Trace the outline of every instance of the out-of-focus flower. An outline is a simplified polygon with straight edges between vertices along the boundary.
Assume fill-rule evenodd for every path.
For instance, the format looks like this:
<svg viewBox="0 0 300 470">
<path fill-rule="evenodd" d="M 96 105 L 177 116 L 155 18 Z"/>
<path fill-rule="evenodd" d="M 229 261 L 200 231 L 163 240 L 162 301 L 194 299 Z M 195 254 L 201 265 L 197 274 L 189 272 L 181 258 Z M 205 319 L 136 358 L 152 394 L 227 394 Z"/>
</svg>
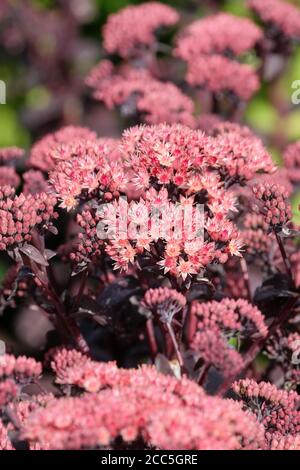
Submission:
<svg viewBox="0 0 300 470">
<path fill-rule="evenodd" d="M 0 148 L 0 163 L 3 164 L 22 158 L 24 156 L 25 152 L 24 150 L 18 147 L 6 147 L 4 148 Z"/>
<path fill-rule="evenodd" d="M 220 54 L 230 52 L 236 55 L 242 54 L 252 48 L 262 39 L 263 35 L 262 31 L 250 20 L 246 18 L 242 18 L 225 13 L 218 13 L 196 21 L 185 28 L 180 35 L 177 41 L 177 46 L 175 50 L 175 55 L 188 62 L 194 60 L 201 54 L 212 54 L 216 53 Z"/>
<path fill-rule="evenodd" d="M 19 186 L 20 182 L 20 178 L 13 167 L 4 166 L 0 166 L 0 186 L 11 186 L 16 188 Z"/>
<path fill-rule="evenodd" d="M 10 440 L 6 429 L 1 419 L 0 421 L 0 450 L 6 451 L 9 450 L 14 450 L 14 449 Z"/>
<path fill-rule="evenodd" d="M 225 335 L 230 338 L 237 335 L 241 337 L 247 337 L 251 336 L 258 337 L 266 337 L 268 330 L 264 320 L 264 317 L 258 308 L 243 299 L 239 299 L 235 300 L 226 298 L 219 302 L 214 301 L 203 303 L 193 303 L 191 313 L 197 317 L 197 328 L 201 330 L 206 328 L 210 328 L 214 329 L 216 326 L 220 329 L 224 331 Z"/>
<path fill-rule="evenodd" d="M 280 0 L 248 0 L 248 5 L 261 19 L 266 25 L 271 26 L 275 28 L 289 38 L 295 38 L 300 39 L 300 13 L 297 7 L 287 2 Z"/>
<path fill-rule="evenodd" d="M 36 361 L 32 358 L 28 358 L 24 356 L 15 357 L 12 355 L 7 354 L 1 356 L 0 365 L 0 380 L 7 378 L 11 378 L 18 383 L 25 383 L 31 380 L 40 376 L 42 372 L 42 368 L 40 363 Z"/>
<path fill-rule="evenodd" d="M 269 339 L 266 345 L 265 352 L 267 356 L 281 366 L 284 374 L 285 385 L 290 388 L 296 389 L 300 382 L 300 334 L 296 332 L 289 334 L 281 330 L 277 330 Z"/>
<path fill-rule="evenodd" d="M 188 63 L 188 67 L 186 79 L 190 85 L 202 87 L 214 93 L 222 93 L 231 92 L 237 97 L 242 100 L 247 101 L 256 93 L 259 88 L 259 80 L 257 74 L 251 66 L 239 63 L 222 56 L 214 55 L 199 55 L 192 61 Z"/>
<path fill-rule="evenodd" d="M 257 308 L 243 299 L 234 300 L 225 298 L 220 302 L 215 301 L 203 303 L 196 302 L 192 304 L 191 311 L 191 317 L 196 329 L 195 334 L 191 340 L 191 347 L 208 366 L 212 365 L 219 370 L 225 376 L 233 376 L 243 369 L 243 359 L 239 352 L 229 344 L 229 340 L 237 337 L 239 341 L 246 337 L 265 337 L 268 331 L 262 314 Z"/>
<path fill-rule="evenodd" d="M 296 450 L 300 450 L 300 437 L 299 435 L 293 436 L 294 435 L 283 436 L 280 434 L 278 435 L 274 434 L 271 439 L 270 442 L 270 450 L 290 450 L 288 451 Z"/>
<path fill-rule="evenodd" d="M 288 175 L 288 176 L 292 182 L 298 184 L 300 181 L 300 141 L 297 142 L 288 146 L 283 155 L 284 164 L 286 169 L 287 169 Z"/>
<path fill-rule="evenodd" d="M 138 6 L 128 6 L 117 13 L 109 16 L 108 20 L 103 29 L 104 48 L 111 54 L 116 53 L 122 57 L 127 58 L 136 55 L 139 51 L 143 51 L 146 47 L 155 47 L 155 32 L 162 27 L 169 27 L 174 25 L 178 22 L 179 18 L 177 11 L 170 7 L 157 2 L 148 2 Z"/>
<path fill-rule="evenodd" d="M 46 180 L 42 172 L 38 170 L 29 170 L 23 174 L 22 177 L 24 183 L 23 186 L 23 192 L 25 195 L 32 194 L 38 194 L 44 192 L 49 192 L 50 188 L 49 184 Z"/>
<path fill-rule="evenodd" d="M 169 123 L 181 123 L 192 127 L 194 123 L 193 113 L 194 107 L 192 100 L 187 96 L 182 93 L 180 89 L 170 82 L 162 82 L 156 79 L 146 70 L 136 69 L 126 67 L 118 70 L 114 68 L 110 61 L 104 60 L 94 69 L 86 79 L 86 83 L 94 89 L 94 97 L 98 100 L 103 101 L 108 108 L 112 109 L 116 107 L 120 107 L 122 113 L 126 116 L 140 114 L 143 119 L 147 122 L 153 124 L 164 122 Z"/>
<path fill-rule="evenodd" d="M 222 122 L 222 120 L 219 115 L 210 113 L 204 113 L 197 117 L 196 120 L 196 128 L 199 129 L 208 135 L 212 135 L 210 134 L 213 133 L 215 128 Z"/>
<path fill-rule="evenodd" d="M 223 167 L 221 171 L 229 178 L 235 178 L 241 180 L 252 180 L 257 173 L 272 173 L 275 169 L 271 156 L 264 146 L 261 140 L 250 131 L 247 127 L 225 122 L 215 128 L 215 136 L 207 139 L 206 149 L 207 153 L 214 157 L 219 165 Z"/>
<path fill-rule="evenodd" d="M 9 379 L 2 381 L 0 379 L 0 409 L 5 406 L 9 403 L 13 401 L 17 396 L 19 391 L 18 387 L 14 380 Z M 1 444 L 0 447 L 1 449 Z"/>
<path fill-rule="evenodd" d="M 288 170 L 284 167 L 277 167 L 276 170 L 270 173 L 266 173 L 258 174 L 251 182 L 250 186 L 254 186 L 254 185 L 262 183 L 262 184 L 266 183 L 271 185 L 275 184 L 284 188 L 286 192 L 289 197 L 294 193 L 294 187 L 290 179 Z"/>
<path fill-rule="evenodd" d="M 223 377 L 229 377 L 237 375 L 243 369 L 243 359 L 239 352 L 229 345 L 227 341 L 217 329 L 215 331 L 211 329 L 207 328 L 205 330 L 197 331 L 191 343 L 191 348 L 196 352 L 198 357 L 208 366 L 213 366 L 222 373 Z"/>
<path fill-rule="evenodd" d="M 241 238 L 243 239 L 247 256 L 251 256 L 260 257 L 268 254 L 271 246 L 275 239 L 268 232 L 269 226 L 262 215 L 253 213 L 254 214 L 248 213 L 245 217 L 243 223 L 244 228 L 241 232 Z"/>
</svg>

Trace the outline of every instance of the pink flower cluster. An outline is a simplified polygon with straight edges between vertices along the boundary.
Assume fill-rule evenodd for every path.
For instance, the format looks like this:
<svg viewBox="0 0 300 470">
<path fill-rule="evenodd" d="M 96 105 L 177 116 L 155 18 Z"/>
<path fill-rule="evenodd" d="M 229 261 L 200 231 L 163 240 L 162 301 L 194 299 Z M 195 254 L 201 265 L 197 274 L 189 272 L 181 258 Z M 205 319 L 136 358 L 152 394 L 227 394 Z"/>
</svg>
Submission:
<svg viewBox="0 0 300 470">
<path fill-rule="evenodd" d="M 230 92 L 242 100 L 247 101 L 258 91 L 260 85 L 258 76 L 251 66 L 233 61 L 223 56 L 215 54 L 216 55 L 201 55 L 188 63 L 188 69 L 186 77 L 187 82 L 191 85 L 205 88 L 216 94 Z"/>
<path fill-rule="evenodd" d="M 109 109 L 120 107 L 121 111 L 125 116 L 141 114 L 142 119 L 151 124 L 155 124 L 163 122 L 172 123 L 180 123 L 191 126 L 194 126 L 193 110 L 194 112 L 194 104 L 190 98 L 182 93 L 180 89 L 170 82 L 163 82 L 156 79 L 146 70 L 142 69 L 136 69 L 125 67 L 119 70 L 115 69 L 110 61 L 104 60 L 94 69 L 86 79 L 86 83 L 94 89 L 94 97 L 98 100 L 103 101 Z"/>
<path fill-rule="evenodd" d="M 209 137 L 206 150 L 211 156 L 215 157 L 217 163 L 221 164 L 224 167 L 220 170 L 228 177 L 237 179 L 239 181 L 247 180 L 246 181 L 252 180 L 259 173 L 273 174 L 275 167 L 271 157 L 259 138 L 252 133 L 248 127 L 225 122 L 220 124 L 215 128 L 214 137 Z"/>
<path fill-rule="evenodd" d="M 282 32 L 286 37 L 300 39 L 300 16 L 299 9 L 295 6 L 287 2 L 280 0 L 248 0 L 248 5 L 261 19 L 266 25 L 272 25 Z"/>
<path fill-rule="evenodd" d="M 161 287 L 154 289 L 149 289 L 146 293 L 143 300 L 143 304 L 152 312 L 157 315 L 160 321 L 167 323 L 171 323 L 174 316 L 183 309 L 186 304 L 186 298 L 180 293 L 173 289 L 165 288 Z"/>
<path fill-rule="evenodd" d="M 0 421 L 0 451 L 9 451 L 14 450 L 10 440 L 6 429 L 1 420 Z"/>
<path fill-rule="evenodd" d="M 117 142 L 112 139 L 101 139 L 95 140 L 77 139 L 76 141 L 56 147 L 52 154 L 52 156 L 56 162 L 55 168 L 49 174 L 49 180 L 56 194 L 61 201 L 61 207 L 66 208 L 68 210 L 72 209 L 78 204 L 78 200 L 84 192 L 86 197 L 97 192 L 99 198 L 107 192 L 118 192 L 123 189 L 124 190 L 127 179 L 121 165 L 111 159 L 111 153 L 116 151 Z"/>
<path fill-rule="evenodd" d="M 169 449 L 255 449 L 264 447 L 263 429 L 252 416 L 244 413 L 236 402 L 206 396 L 202 389 L 185 378 L 178 380 L 172 377 L 161 375 L 153 367 L 145 366 L 137 370 L 120 370 L 113 364 L 99 364 L 87 359 L 79 358 L 79 364 L 69 366 L 76 358 L 69 352 L 60 352 L 59 362 L 61 366 L 64 353 L 68 357 L 65 362 L 64 383 L 77 382 L 80 375 L 87 381 L 88 375 L 94 383 L 91 391 L 95 391 L 95 378 L 99 380 L 98 393 L 87 394 L 81 397 L 56 399 L 51 400 L 45 408 L 34 411 L 25 422 L 22 434 L 25 438 L 37 443 L 43 448 L 58 449 L 94 449 L 113 444 L 117 437 L 121 437 L 128 445 L 141 437 L 146 444 Z M 193 416 L 193 420 L 183 420 L 184 416 Z M 69 378 L 68 382 L 66 375 L 67 369 Z M 161 416 L 165 417 L 162 424 Z"/>
<path fill-rule="evenodd" d="M 265 222 L 271 227 L 275 229 L 280 229 L 289 222 L 290 222 L 292 215 L 290 204 L 288 200 L 288 195 L 284 187 L 279 186 L 275 184 L 258 184 L 253 187 L 253 192 L 256 197 L 258 205 L 257 209 L 264 217 Z"/>
<path fill-rule="evenodd" d="M 235 376 L 243 369 L 244 362 L 242 357 L 238 351 L 229 345 L 227 341 L 217 328 L 213 329 L 207 328 L 203 330 L 197 331 L 191 343 L 191 347 L 196 353 L 199 360 L 203 361 L 206 367 L 212 366 L 220 372 L 224 378 Z"/>
<path fill-rule="evenodd" d="M 298 358 L 300 357 L 300 336 L 299 332 L 287 333 L 281 330 L 277 330 L 275 334 L 269 339 L 266 345 L 266 355 L 271 359 L 281 366 L 284 374 L 285 383 L 290 387 L 296 389 L 300 379 L 300 370 Z"/>
<path fill-rule="evenodd" d="M 255 256 L 256 257 L 260 257 L 268 254 L 271 246 L 274 241 L 274 237 L 267 232 L 269 227 L 263 216 L 261 214 L 251 213 L 247 213 L 243 221 L 243 229 L 241 232 L 241 236 L 244 242 L 247 257 Z"/>
<path fill-rule="evenodd" d="M 17 188 L 19 185 L 21 180 L 20 179 L 19 175 L 18 175 L 13 167 L 5 166 L 0 166 L 0 186 L 11 186 Z"/>
<path fill-rule="evenodd" d="M 19 388 L 15 381 L 10 379 L 7 379 L 3 381 L 1 379 L 0 384 L 0 409 L 4 407 L 8 404 L 10 403 L 18 396 Z"/>
<path fill-rule="evenodd" d="M 115 267 L 126 270 L 140 256 L 156 252 L 156 262 L 165 272 L 183 279 L 200 272 L 213 261 L 226 262 L 231 255 L 240 256 L 242 244 L 237 228 L 228 215 L 235 210 L 235 199 L 227 188 L 231 184 L 253 178 L 258 172 L 274 170 L 271 158 L 260 141 L 246 128 L 235 126 L 223 126 L 215 136 L 206 136 L 201 132 L 179 125 L 141 126 L 124 131 L 117 170 L 110 171 L 111 163 L 106 164 L 98 149 L 98 141 L 88 142 L 66 146 L 56 152 L 57 165 L 50 175 L 51 182 L 65 207 L 74 207 L 76 200 L 84 189 L 84 197 L 95 196 L 96 188 L 98 200 L 114 201 L 110 211 L 98 212 L 92 207 L 88 207 L 76 218 L 83 231 L 79 236 L 78 250 L 71 255 L 75 261 L 81 259 L 87 262 L 94 255 L 100 254 L 104 243 L 96 237 L 98 223 L 111 227 L 114 223 L 120 225 L 124 216 L 116 198 L 127 176 L 139 191 L 141 199 L 128 203 L 127 233 L 119 237 L 106 237 L 105 250 L 115 263 Z M 186 232 L 179 237 L 172 235 L 175 221 L 175 201 L 189 209 L 194 221 L 198 214 L 196 204 L 202 204 L 204 208 L 203 220 L 204 240 L 195 237 L 195 221 L 191 224 L 192 236 Z M 152 231 L 153 225 L 147 218 L 154 207 L 164 215 L 164 235 Z M 138 231 L 135 237 L 127 236 L 131 229 L 138 226 L 146 227 L 147 231 Z M 157 243 L 159 239 L 164 239 L 159 247 Z"/>
<path fill-rule="evenodd" d="M 300 181 L 300 141 L 297 142 L 288 146 L 283 155 L 284 162 L 286 169 L 287 167 L 288 176 L 292 182 L 298 184 Z"/>
<path fill-rule="evenodd" d="M 0 163 L 3 164 L 19 159 L 23 157 L 25 153 L 24 150 L 18 147 L 6 147 L 4 148 L 0 148 Z"/>
<path fill-rule="evenodd" d="M 46 172 L 53 169 L 55 165 L 55 161 L 53 158 L 53 150 L 60 145 L 71 143 L 74 143 L 78 140 L 84 139 L 89 140 L 96 140 L 96 134 L 92 131 L 86 128 L 71 126 L 66 126 L 53 133 L 48 134 L 43 137 L 36 143 L 32 147 L 28 161 L 28 165 L 30 166 Z"/>
<path fill-rule="evenodd" d="M 244 379 L 238 381 L 233 384 L 233 389 L 244 401 L 246 407 L 256 414 L 257 418 L 265 427 L 267 441 L 273 441 L 273 445 L 282 438 L 290 437 L 299 435 L 300 429 L 300 413 L 299 409 L 300 397 L 296 392 L 290 391 L 280 390 L 273 384 L 265 382 L 258 383 L 251 379 Z"/>
<path fill-rule="evenodd" d="M 103 37 L 104 47 L 109 54 L 118 53 L 122 58 L 127 58 L 135 55 L 146 47 L 155 47 L 155 32 L 162 27 L 169 27 L 175 25 L 179 19 L 178 13 L 172 8 L 157 2 L 148 2 L 138 6 L 128 6 L 116 14 L 110 15 L 106 24 L 103 29 Z"/>
<path fill-rule="evenodd" d="M 0 365 L 0 379 L 2 380 L 6 378 L 12 378 L 18 383 L 24 383 L 40 376 L 42 372 L 42 368 L 40 363 L 36 361 L 32 358 L 28 358 L 24 356 L 15 357 L 12 355 L 7 354 L 1 356 Z"/>
<path fill-rule="evenodd" d="M 230 52 L 235 55 L 241 54 L 253 48 L 263 37 L 262 31 L 250 20 L 246 18 L 242 18 L 225 13 L 219 13 L 196 21 L 187 26 L 181 33 L 178 39 L 175 51 L 175 55 L 188 62 L 195 60 L 201 54 L 221 54 Z"/>
<path fill-rule="evenodd" d="M 32 169 L 27 171 L 22 175 L 23 183 L 23 192 L 25 195 L 29 194 L 33 194 L 46 193 L 50 191 L 50 186 L 48 182 L 41 171 Z"/>
<path fill-rule="evenodd" d="M 243 367 L 243 361 L 242 357 L 238 351 L 230 346 L 229 342 L 232 338 L 236 338 L 240 341 L 245 338 L 254 337 L 266 337 L 268 329 L 265 323 L 264 317 L 258 309 L 243 299 L 235 300 L 226 298 L 219 302 L 213 301 L 204 303 L 194 302 L 191 307 L 191 314 L 195 331 L 195 335 L 191 334 L 191 347 L 196 351 L 200 358 L 204 360 L 207 365 L 214 365 L 217 369 L 221 370 L 224 376 L 229 376 L 236 375 Z"/>
<path fill-rule="evenodd" d="M 216 94 L 227 92 L 233 93 L 237 97 L 245 101 L 249 100 L 259 87 L 259 79 L 252 67 L 240 63 L 227 57 L 228 53 L 235 56 L 248 51 L 261 41 L 263 37 L 262 31 L 252 22 L 248 19 L 243 19 L 224 13 L 220 13 L 196 21 L 185 28 L 177 40 L 177 45 L 174 54 L 187 62 L 188 67 L 186 78 L 189 85 L 203 87 Z"/>
<path fill-rule="evenodd" d="M 31 240 L 33 229 L 44 231 L 50 228 L 52 224 L 52 220 L 58 216 L 54 209 L 56 202 L 55 196 L 41 193 L 36 196 L 21 194 L 17 196 L 14 189 L 8 186 L 5 186 L 0 188 L 0 227 L 1 231 L 0 238 L 0 250 L 4 250 Z"/>
</svg>

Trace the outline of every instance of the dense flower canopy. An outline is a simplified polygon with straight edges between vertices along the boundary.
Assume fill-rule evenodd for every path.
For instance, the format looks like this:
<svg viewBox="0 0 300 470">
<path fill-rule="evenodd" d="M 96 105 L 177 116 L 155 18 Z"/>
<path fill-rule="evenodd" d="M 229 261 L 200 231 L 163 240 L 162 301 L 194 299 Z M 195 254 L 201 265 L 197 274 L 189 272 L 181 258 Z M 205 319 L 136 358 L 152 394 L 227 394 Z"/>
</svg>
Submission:
<svg viewBox="0 0 300 470">
<path fill-rule="evenodd" d="M 0 41 L 7 55 L 21 56 L 24 73 L 24 100 L 16 92 L 22 80 L 9 86 L 13 101 L 25 103 L 19 120 L 8 112 L 9 131 L 1 138 L 0 165 L 0 450 L 275 450 L 300 450 L 300 287 L 299 216 L 300 146 L 294 127 L 285 127 L 295 106 L 281 94 L 286 80 L 283 75 L 300 37 L 300 14 L 298 8 L 281 0 L 244 1 L 246 17 L 229 14 L 228 2 L 209 0 L 199 7 L 187 1 L 182 10 L 157 2 L 135 3 L 107 16 L 105 3 L 100 17 L 104 18 L 100 47 L 95 44 L 92 3 L 67 1 L 41 8 L 30 2 L 0 2 Z M 32 135 L 17 135 L 18 126 L 27 126 Z"/>
</svg>

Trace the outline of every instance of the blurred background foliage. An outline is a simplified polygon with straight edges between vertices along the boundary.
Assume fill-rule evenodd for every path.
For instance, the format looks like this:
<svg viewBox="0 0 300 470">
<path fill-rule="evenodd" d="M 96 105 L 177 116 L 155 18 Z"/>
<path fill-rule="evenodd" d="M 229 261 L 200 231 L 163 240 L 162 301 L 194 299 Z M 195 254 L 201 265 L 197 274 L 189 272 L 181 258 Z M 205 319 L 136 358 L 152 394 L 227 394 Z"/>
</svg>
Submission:
<svg viewBox="0 0 300 470">
<path fill-rule="evenodd" d="M 7 105 L 0 105 L 0 146 L 18 145 L 28 148 L 39 135 L 53 129 L 46 127 L 40 126 L 39 131 L 35 132 L 36 122 L 40 123 L 43 118 L 45 110 L 55 108 L 60 100 L 64 99 L 64 113 L 69 116 L 67 120 L 75 123 L 82 122 L 89 125 L 89 119 L 83 118 L 86 108 L 81 108 L 82 93 L 79 93 L 80 99 L 76 100 L 74 91 L 71 86 L 69 94 L 66 98 L 66 89 L 63 98 L 59 95 L 54 97 L 56 91 L 55 87 L 51 89 L 43 79 L 32 71 L 28 75 L 27 58 L 18 52 L 14 55 L 3 53 L 0 45 L 0 80 L 4 80 L 7 85 Z M 271 86 L 262 86 L 260 91 L 247 107 L 245 114 L 245 121 L 260 134 L 265 137 L 276 162 L 281 163 L 281 149 L 287 143 L 300 139 L 300 107 L 292 104 L 291 100 L 293 80 L 300 80 L 300 48 L 298 48 L 290 60 L 280 80 Z M 78 51 L 78 61 L 70 65 L 70 73 L 79 77 L 83 84 L 83 77 L 92 66 L 103 56 L 100 45 L 100 29 L 108 15 L 130 4 L 144 3 L 139 0 L 72 0 L 79 13 L 84 19 L 79 25 L 81 37 L 90 47 Z M 183 14 L 183 22 L 191 21 L 208 13 L 207 8 L 208 2 L 201 0 L 160 0 L 180 9 Z M 219 0 L 220 8 L 230 13 L 245 16 L 251 15 L 243 0 Z M 30 0 L 33 7 L 38 9 L 50 11 L 61 7 L 66 0 Z M 294 197 L 293 205 L 296 209 L 300 201 L 300 193 Z M 100 129 L 101 133 L 109 132 L 109 121 Z M 300 7 L 300 0 L 289 0 L 296 4 Z M 109 119 L 105 113 L 102 118 L 102 122 Z M 87 96 L 87 91 L 83 91 L 83 97 Z M 41 42 L 46 38 L 40 37 Z M 17 4 L 18 0 L 11 0 Z"/>
</svg>

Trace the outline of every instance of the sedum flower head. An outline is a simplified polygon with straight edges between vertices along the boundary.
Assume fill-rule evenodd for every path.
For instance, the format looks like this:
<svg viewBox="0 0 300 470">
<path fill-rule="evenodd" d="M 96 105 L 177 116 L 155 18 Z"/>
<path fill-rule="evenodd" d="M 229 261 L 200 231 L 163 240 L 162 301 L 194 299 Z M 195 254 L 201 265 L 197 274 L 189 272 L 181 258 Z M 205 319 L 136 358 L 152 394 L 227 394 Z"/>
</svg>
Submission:
<svg viewBox="0 0 300 470">
<path fill-rule="evenodd" d="M 169 27 L 175 25 L 179 19 L 178 13 L 172 8 L 157 2 L 148 2 L 138 6 L 129 6 L 112 15 L 109 16 L 108 20 L 103 29 L 103 34 L 104 48 L 108 53 L 113 54 L 118 53 L 122 58 L 127 58 L 135 55 L 142 49 L 155 45 L 155 32 L 162 27 Z"/>
</svg>

